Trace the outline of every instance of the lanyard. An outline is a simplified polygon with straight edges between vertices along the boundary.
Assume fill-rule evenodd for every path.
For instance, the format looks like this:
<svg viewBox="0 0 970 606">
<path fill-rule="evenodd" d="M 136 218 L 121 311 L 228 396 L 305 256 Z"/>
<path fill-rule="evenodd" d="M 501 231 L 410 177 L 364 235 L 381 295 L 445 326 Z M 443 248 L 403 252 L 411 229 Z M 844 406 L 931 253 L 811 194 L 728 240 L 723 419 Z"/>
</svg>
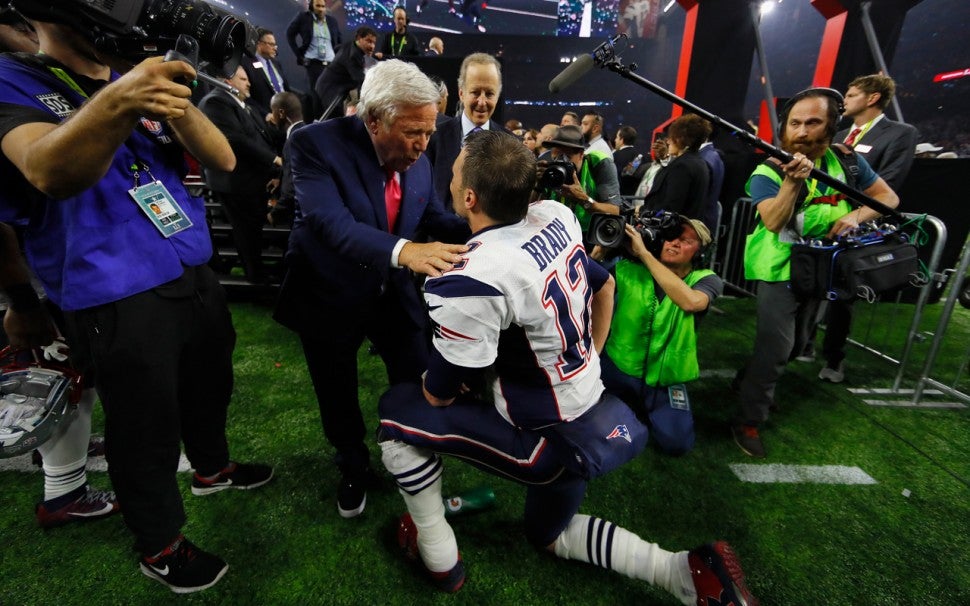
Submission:
<svg viewBox="0 0 970 606">
<path fill-rule="evenodd" d="M 396 52 L 394 46 L 397 39 L 396 34 L 392 32 L 391 45 L 392 55 L 396 56 L 400 55 L 407 41 L 407 36 L 405 33 L 400 40 L 400 44 L 397 45 Z"/>
<path fill-rule="evenodd" d="M 860 128 L 860 132 L 855 138 L 851 147 L 855 148 L 868 131 L 869 131 L 879 117 L 879 115 L 866 123 Z"/>
<path fill-rule="evenodd" d="M 66 84 L 73 90 L 86 99 L 90 97 L 76 82 L 66 71 L 58 67 L 52 66 L 48 66 L 48 69 L 59 79 Z"/>
<path fill-rule="evenodd" d="M 49 70 L 59 79 L 77 93 L 86 99 L 90 98 L 89 96 L 65 70 L 55 66 L 47 66 Z M 134 148 L 130 146 L 127 140 L 123 143 L 132 153 L 135 158 L 135 162 L 129 167 L 133 174 L 135 187 L 139 187 L 139 180 L 140 176 L 138 170 L 140 165 L 142 170 L 146 172 L 153 181 L 157 181 L 151 173 L 148 165 L 140 159 L 138 154 Z"/>
</svg>

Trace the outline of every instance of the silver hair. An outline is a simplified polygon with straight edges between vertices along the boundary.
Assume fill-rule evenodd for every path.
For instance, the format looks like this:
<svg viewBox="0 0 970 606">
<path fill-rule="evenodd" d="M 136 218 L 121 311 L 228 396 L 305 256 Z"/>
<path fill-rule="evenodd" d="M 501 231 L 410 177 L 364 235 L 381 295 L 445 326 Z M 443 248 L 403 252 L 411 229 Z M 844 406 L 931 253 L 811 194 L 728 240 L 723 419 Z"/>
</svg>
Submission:
<svg viewBox="0 0 970 606">
<path fill-rule="evenodd" d="M 398 60 L 388 60 L 380 62 L 368 70 L 360 90 L 360 100 L 357 106 L 357 114 L 366 122 L 372 119 L 380 120 L 386 126 L 392 125 L 401 108 L 435 105 L 439 103 L 439 94 L 437 86 L 423 73 L 415 65 Z"/>
<path fill-rule="evenodd" d="M 498 76 L 499 84 L 499 92 L 501 91 L 502 83 L 502 78 L 501 65 L 495 57 L 486 53 L 474 53 L 465 57 L 461 65 L 458 81 L 458 86 L 460 90 L 464 90 L 464 85 L 468 67 L 471 65 L 494 65 Z"/>
</svg>

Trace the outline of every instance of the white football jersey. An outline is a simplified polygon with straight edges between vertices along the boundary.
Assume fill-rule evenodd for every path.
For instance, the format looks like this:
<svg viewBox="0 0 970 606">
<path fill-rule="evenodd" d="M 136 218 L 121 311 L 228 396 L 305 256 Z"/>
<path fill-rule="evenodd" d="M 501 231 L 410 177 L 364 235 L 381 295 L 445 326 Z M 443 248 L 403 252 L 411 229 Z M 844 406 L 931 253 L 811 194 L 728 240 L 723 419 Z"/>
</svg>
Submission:
<svg viewBox="0 0 970 606">
<path fill-rule="evenodd" d="M 531 429 L 574 419 L 598 401 L 602 393 L 599 358 L 592 345 L 589 307 L 593 293 L 587 276 L 591 262 L 583 247 L 581 230 L 574 214 L 561 203 L 547 200 L 531 204 L 526 218 L 516 224 L 491 227 L 475 234 L 468 242 L 470 249 L 456 267 L 440 277 L 425 281 L 426 300 L 434 327 L 434 346 L 449 363 L 468 368 L 483 368 L 493 364 L 497 379 L 493 385 L 495 404 L 502 416 L 515 426 Z"/>
</svg>

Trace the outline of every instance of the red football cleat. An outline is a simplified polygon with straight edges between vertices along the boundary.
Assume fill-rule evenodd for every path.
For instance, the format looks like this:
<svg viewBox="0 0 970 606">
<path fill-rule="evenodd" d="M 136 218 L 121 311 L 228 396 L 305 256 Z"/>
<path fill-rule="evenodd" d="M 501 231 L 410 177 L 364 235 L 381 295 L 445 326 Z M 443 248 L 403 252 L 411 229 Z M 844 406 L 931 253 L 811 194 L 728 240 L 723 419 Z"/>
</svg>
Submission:
<svg viewBox="0 0 970 606">
<path fill-rule="evenodd" d="M 697 606 L 757 606 L 758 602 L 745 585 L 743 572 L 737 557 L 729 545 L 722 541 L 701 546 L 688 552 L 688 561 L 697 596 Z"/>
</svg>

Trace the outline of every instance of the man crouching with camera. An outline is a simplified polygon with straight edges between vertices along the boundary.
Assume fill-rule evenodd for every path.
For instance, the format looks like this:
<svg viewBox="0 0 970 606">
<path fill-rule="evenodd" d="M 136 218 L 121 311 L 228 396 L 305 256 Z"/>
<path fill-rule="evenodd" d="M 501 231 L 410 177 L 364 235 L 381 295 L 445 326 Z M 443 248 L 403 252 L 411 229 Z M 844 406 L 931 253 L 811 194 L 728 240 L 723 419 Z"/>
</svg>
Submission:
<svg viewBox="0 0 970 606">
<path fill-rule="evenodd" d="M 39 37 L 41 54 L 0 56 L 0 143 L 4 155 L 0 163 L 0 218 L 26 218 L 25 239 L 27 257 L 52 301 L 65 312 L 75 366 L 95 372 L 95 385 L 104 409 L 106 454 L 110 476 L 126 524 L 134 534 L 142 572 L 180 594 L 212 587 L 229 568 L 224 561 L 195 547 L 181 533 L 185 517 L 177 474 L 181 443 L 195 472 L 190 486 L 194 495 L 261 486 L 272 478 L 271 467 L 232 462 L 224 430 L 233 382 L 232 353 L 236 338 L 224 292 L 207 264 L 212 252 L 202 200 L 189 195 L 183 184 L 186 150 L 207 167 L 231 172 L 237 161 L 225 137 L 190 101 L 191 89 L 179 81 L 193 81 L 197 71 L 186 62 L 147 58 L 122 76 L 110 68 L 92 39 L 98 24 L 80 16 L 79 6 L 16 0 L 13 5 L 32 22 Z M 162 223 L 151 205 L 164 210 L 169 221 Z"/>
<path fill-rule="evenodd" d="M 653 443 L 663 453 L 680 456 L 691 450 L 695 442 L 694 425 L 686 383 L 700 376 L 696 348 L 696 325 L 723 290 L 723 282 L 712 270 L 696 268 L 704 250 L 711 242 L 710 232 L 701 221 L 666 212 L 664 219 L 676 218 L 676 223 L 657 230 L 640 222 L 625 224 L 627 256 L 615 265 L 616 299 L 611 331 L 601 357 L 602 379 L 607 390 L 617 396 L 648 421 Z M 598 260 L 606 256 L 608 249 L 597 244 L 591 256 Z M 658 220 L 657 224 L 670 224 L 669 220 Z"/>
<path fill-rule="evenodd" d="M 542 193 L 541 198 L 559 200 L 572 208 L 578 219 L 584 235 L 584 243 L 590 248 L 587 234 L 592 213 L 619 214 L 621 200 L 617 172 L 611 156 L 597 151 L 585 152 L 582 131 L 578 126 L 569 125 L 558 128 L 555 137 L 545 143 L 551 148 L 554 162 L 538 162 L 538 176 L 537 189 Z"/>
</svg>

